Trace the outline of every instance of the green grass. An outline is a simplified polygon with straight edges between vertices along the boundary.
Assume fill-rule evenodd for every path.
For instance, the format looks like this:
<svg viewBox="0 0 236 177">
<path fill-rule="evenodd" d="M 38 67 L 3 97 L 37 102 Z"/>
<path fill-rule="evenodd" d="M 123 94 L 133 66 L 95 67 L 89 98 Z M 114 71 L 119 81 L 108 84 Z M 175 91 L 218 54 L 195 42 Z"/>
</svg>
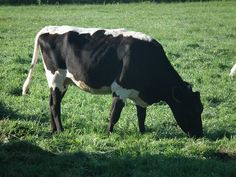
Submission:
<svg viewBox="0 0 236 177">
<path fill-rule="evenodd" d="M 74 176 L 122 177 L 131 176 L 136 177 L 173 176 L 190 177 L 236 177 L 236 79 L 229 78 L 228 74 L 230 69 L 236 61 L 236 2 L 187 3 L 159 4 L 152 3 L 136 4 L 90 5 L 79 6 L 75 5 L 55 6 L 0 6 L 0 127 L 0 176 L 12 177 L 51 176 Z M 162 103 L 151 106 L 148 110 L 146 124 L 149 130 L 143 136 L 138 133 L 136 113 L 134 105 L 129 101 L 123 111 L 120 120 L 115 127 L 115 133 L 108 137 L 106 131 L 108 120 L 108 114 L 111 104 L 111 95 L 96 96 L 81 91 L 77 88 L 71 87 L 63 100 L 62 115 L 65 132 L 58 134 L 50 134 L 48 99 L 49 92 L 43 70 L 42 60 L 39 61 L 34 74 L 29 96 L 21 97 L 21 87 L 27 75 L 31 60 L 35 34 L 45 25 L 69 25 L 87 27 L 126 28 L 147 33 L 159 40 L 163 45 L 171 62 L 183 78 L 194 85 L 194 90 L 200 90 L 204 105 L 203 122 L 205 138 L 197 140 L 187 138 L 177 125 L 169 108 Z"/>
</svg>

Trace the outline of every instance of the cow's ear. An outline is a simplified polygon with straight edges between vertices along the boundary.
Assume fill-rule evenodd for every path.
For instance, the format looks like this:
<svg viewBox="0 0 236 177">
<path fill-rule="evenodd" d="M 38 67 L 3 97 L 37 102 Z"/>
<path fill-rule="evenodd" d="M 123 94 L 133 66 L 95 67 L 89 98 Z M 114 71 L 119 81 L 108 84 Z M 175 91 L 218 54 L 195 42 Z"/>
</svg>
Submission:
<svg viewBox="0 0 236 177">
<path fill-rule="evenodd" d="M 184 102 L 183 101 L 183 96 L 184 98 L 183 91 L 179 88 L 181 87 L 174 87 L 172 90 L 172 96 L 175 101 L 175 102 L 180 103 Z"/>
</svg>

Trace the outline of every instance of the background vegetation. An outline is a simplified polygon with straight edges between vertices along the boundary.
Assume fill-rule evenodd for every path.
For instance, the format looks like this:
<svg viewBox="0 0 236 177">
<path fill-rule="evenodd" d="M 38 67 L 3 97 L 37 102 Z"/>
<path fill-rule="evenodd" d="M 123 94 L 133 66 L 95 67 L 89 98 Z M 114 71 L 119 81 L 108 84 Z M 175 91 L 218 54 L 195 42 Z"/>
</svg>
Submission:
<svg viewBox="0 0 236 177">
<path fill-rule="evenodd" d="M 236 61 L 236 2 L 223 2 L 189 3 L 158 4 L 154 3 L 95 5 L 33 6 L 0 6 L 0 177 L 64 176 L 68 177 L 75 176 L 124 177 L 128 176 L 145 177 L 163 176 L 200 177 L 236 177 L 236 171 L 236 87 L 236 79 L 229 78 L 228 74 L 230 69 Z M 120 28 L 122 27 L 147 33 L 157 39 L 162 43 L 171 62 L 184 79 L 193 84 L 195 90 L 200 90 L 204 104 L 203 121 L 205 138 L 197 140 L 187 138 L 177 125 L 169 108 L 164 103 L 156 104 L 148 108 L 146 125 L 149 130 L 143 136 L 138 133 L 136 113 L 134 105 L 128 100 L 113 134 L 108 137 L 106 133 L 108 113 L 111 105 L 111 96 L 98 96 L 85 93 L 74 87 L 70 87 L 63 101 L 62 116 L 65 132 L 58 134 L 50 134 L 48 99 L 49 93 L 41 59 L 38 63 L 29 95 L 25 97 L 21 97 L 21 88 L 29 70 L 32 54 L 35 34 L 45 25 L 68 25 L 88 27 Z"/>
</svg>

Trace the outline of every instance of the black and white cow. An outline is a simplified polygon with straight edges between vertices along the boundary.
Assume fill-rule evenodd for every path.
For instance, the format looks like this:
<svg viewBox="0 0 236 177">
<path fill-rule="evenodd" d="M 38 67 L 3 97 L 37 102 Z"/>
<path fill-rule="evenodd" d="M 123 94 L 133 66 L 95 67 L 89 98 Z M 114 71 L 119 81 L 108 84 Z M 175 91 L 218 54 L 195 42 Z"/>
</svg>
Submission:
<svg viewBox="0 0 236 177">
<path fill-rule="evenodd" d="M 132 100 L 136 104 L 139 129 L 142 134 L 145 130 L 146 107 L 160 101 L 164 101 L 169 105 L 178 124 L 184 132 L 191 136 L 199 137 L 203 136 L 201 116 L 203 109 L 199 92 L 193 92 L 191 86 L 186 82 L 184 82 L 169 62 L 162 47 L 156 40 L 149 36 L 139 32 L 129 31 L 122 29 L 81 28 L 68 26 L 49 26 L 42 29 L 36 36 L 31 68 L 23 87 L 23 96 L 27 91 L 32 78 L 32 74 L 38 58 L 39 50 L 41 50 L 45 70 L 50 92 L 49 102 L 51 113 L 51 119 L 52 131 L 61 132 L 63 129 L 60 117 L 61 111 L 61 102 L 69 84 L 73 84 L 85 91 L 94 94 L 112 94 L 113 98 L 112 107 L 110 113 L 110 120 L 108 128 L 108 132 L 112 132 L 114 126 L 118 120 L 123 107 L 127 98 Z"/>
</svg>

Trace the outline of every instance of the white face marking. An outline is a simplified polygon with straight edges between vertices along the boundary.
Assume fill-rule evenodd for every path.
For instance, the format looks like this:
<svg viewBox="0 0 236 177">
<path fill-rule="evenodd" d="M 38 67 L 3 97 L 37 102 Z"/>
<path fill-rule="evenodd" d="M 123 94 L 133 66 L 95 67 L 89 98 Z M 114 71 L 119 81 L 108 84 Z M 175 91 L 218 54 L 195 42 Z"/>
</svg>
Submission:
<svg viewBox="0 0 236 177">
<path fill-rule="evenodd" d="M 140 106 L 143 107 L 147 107 L 148 105 L 147 103 L 142 100 L 139 96 L 139 91 L 138 91 L 134 89 L 126 89 L 119 85 L 114 81 L 111 86 L 111 88 L 112 92 L 116 93 L 117 96 L 125 102 L 127 98 L 131 99 L 135 104 Z"/>
<path fill-rule="evenodd" d="M 122 35 L 125 37 L 132 37 L 141 40 L 150 42 L 153 38 L 141 32 L 129 31 L 123 28 L 119 29 L 111 29 L 93 28 L 84 28 L 69 26 L 49 26 L 45 27 L 38 33 L 41 34 L 47 33 L 52 34 L 62 34 L 66 33 L 70 31 L 74 31 L 79 33 L 80 34 L 85 34 L 90 33 L 88 34 L 93 35 L 96 31 L 101 30 L 105 30 L 105 35 L 111 35 L 114 37 L 118 37 L 116 36 Z"/>
</svg>

